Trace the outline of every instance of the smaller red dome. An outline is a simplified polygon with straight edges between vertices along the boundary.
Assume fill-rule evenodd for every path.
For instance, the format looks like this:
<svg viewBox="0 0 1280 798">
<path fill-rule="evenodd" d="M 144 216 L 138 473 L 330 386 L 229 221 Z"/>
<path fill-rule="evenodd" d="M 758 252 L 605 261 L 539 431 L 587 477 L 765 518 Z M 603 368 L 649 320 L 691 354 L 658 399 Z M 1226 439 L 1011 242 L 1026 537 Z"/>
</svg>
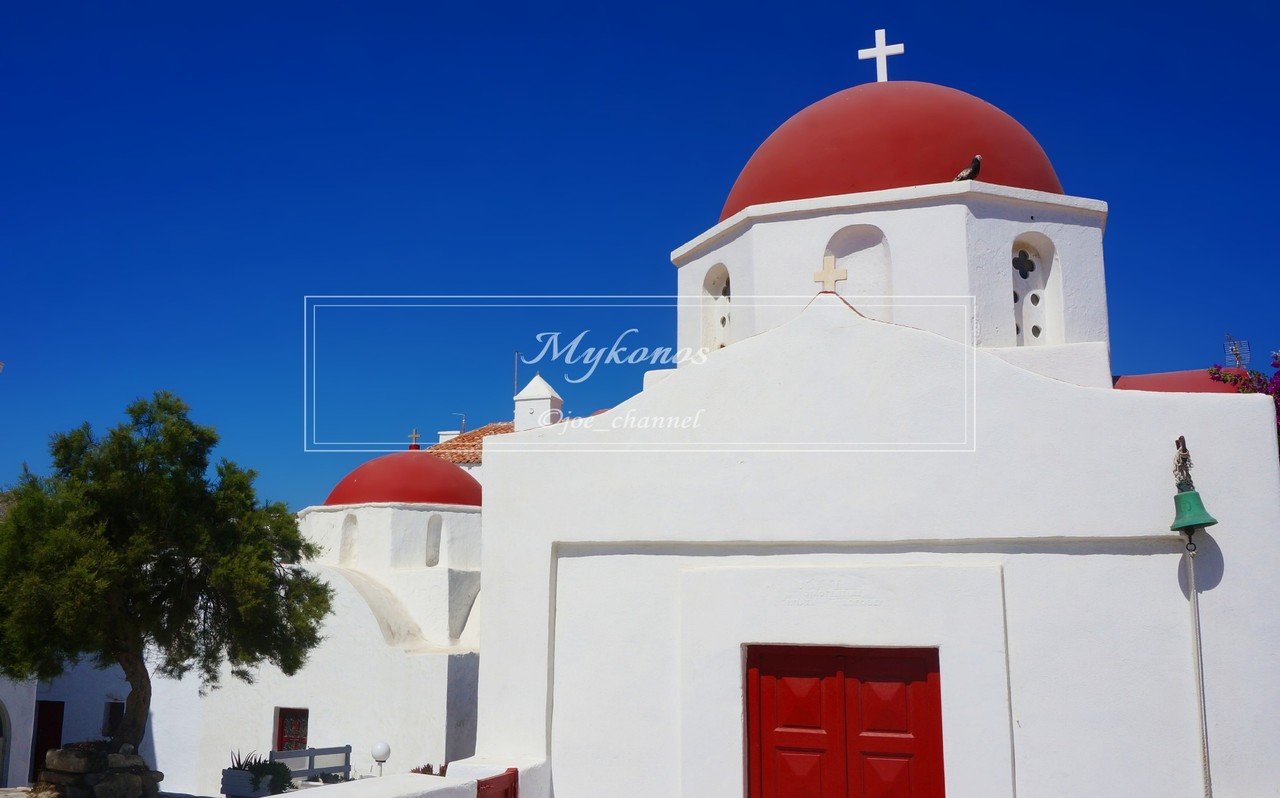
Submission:
<svg viewBox="0 0 1280 798">
<path fill-rule="evenodd" d="M 481 484 L 463 469 L 425 451 L 404 451 L 381 456 L 359 466 L 344 477 L 334 488 L 325 501 L 325 505 L 357 504 L 379 502 L 445 504 L 481 506 Z"/>
</svg>

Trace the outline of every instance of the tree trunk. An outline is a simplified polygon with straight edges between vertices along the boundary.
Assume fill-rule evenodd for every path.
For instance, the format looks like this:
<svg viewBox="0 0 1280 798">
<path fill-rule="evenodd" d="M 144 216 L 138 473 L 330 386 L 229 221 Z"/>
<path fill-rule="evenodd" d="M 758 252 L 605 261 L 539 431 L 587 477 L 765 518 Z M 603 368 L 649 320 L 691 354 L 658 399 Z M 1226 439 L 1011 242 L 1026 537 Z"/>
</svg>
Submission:
<svg viewBox="0 0 1280 798">
<path fill-rule="evenodd" d="M 125 701 L 124 715 L 110 742 L 110 751 L 118 751 L 123 744 L 130 744 L 138 751 L 145 734 L 151 699 L 151 682 L 142 651 L 136 652 L 123 652 L 117 655 L 117 659 L 130 686 L 130 691 Z"/>
</svg>

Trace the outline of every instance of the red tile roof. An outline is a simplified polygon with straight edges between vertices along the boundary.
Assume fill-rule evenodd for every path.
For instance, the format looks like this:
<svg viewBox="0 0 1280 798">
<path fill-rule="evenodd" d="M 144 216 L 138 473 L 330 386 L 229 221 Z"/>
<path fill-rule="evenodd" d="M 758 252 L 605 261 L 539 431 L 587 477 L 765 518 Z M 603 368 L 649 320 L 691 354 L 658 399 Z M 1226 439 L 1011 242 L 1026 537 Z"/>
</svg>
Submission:
<svg viewBox="0 0 1280 798">
<path fill-rule="evenodd" d="M 1193 370 L 1135 375 L 1126 375 L 1115 377 L 1114 388 L 1124 390 L 1137 390 L 1159 392 L 1194 392 L 1217 393 L 1237 393 L 1235 386 L 1213 381 L 1207 368 Z M 1234 373 L 1243 373 L 1244 369 L 1224 368 L 1223 372 Z"/>
<path fill-rule="evenodd" d="M 449 440 L 429 446 L 425 450 L 449 462 L 460 465 L 473 465 L 482 463 L 482 439 L 490 435 L 510 433 L 514 431 L 514 421 L 490 423 L 462 433 Z"/>
</svg>

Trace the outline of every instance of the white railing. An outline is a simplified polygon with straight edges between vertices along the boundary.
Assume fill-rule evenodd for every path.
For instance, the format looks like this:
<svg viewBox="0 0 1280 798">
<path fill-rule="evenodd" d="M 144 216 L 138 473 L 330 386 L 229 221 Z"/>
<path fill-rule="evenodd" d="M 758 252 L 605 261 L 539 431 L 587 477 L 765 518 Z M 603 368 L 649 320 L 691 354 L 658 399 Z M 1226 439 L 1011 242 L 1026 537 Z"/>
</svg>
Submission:
<svg viewBox="0 0 1280 798">
<path fill-rule="evenodd" d="M 348 745 L 343 747 L 315 748 L 269 752 L 269 761 L 282 762 L 290 769 L 293 778 L 302 779 L 329 774 L 337 774 L 350 775 L 352 746 Z"/>
</svg>

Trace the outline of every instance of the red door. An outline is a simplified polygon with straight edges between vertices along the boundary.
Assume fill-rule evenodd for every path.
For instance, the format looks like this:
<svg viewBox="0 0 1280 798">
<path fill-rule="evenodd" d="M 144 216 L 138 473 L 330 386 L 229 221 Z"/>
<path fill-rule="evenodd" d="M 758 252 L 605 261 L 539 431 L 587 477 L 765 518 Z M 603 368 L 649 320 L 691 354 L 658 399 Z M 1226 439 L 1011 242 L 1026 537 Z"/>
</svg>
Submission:
<svg viewBox="0 0 1280 798">
<path fill-rule="evenodd" d="M 759 780 L 772 788 L 750 793 L 753 798 L 800 798 L 844 798 L 849 794 L 846 787 L 845 714 L 842 680 L 833 655 L 820 649 L 769 647 L 751 647 L 748 657 L 749 710 L 754 708 L 757 717 L 750 720 L 749 749 L 753 760 L 758 760 Z"/>
<path fill-rule="evenodd" d="M 63 723 L 65 703 L 61 701 L 38 700 L 36 704 L 31 766 L 28 780 L 35 782 L 39 774 L 45 767 L 45 759 L 48 751 L 60 748 L 62 744 Z"/>
<path fill-rule="evenodd" d="M 861 788 L 861 793 L 852 788 L 849 794 L 873 798 L 910 798 L 943 796 L 942 732 L 938 656 L 937 649 L 856 649 L 843 657 L 848 732 L 847 751 L 850 784 Z"/>
<path fill-rule="evenodd" d="M 750 646 L 747 655 L 748 784 L 749 798 L 940 798 L 944 795 L 942 757 L 940 688 L 937 649 L 868 649 L 786 646 Z"/>
</svg>

